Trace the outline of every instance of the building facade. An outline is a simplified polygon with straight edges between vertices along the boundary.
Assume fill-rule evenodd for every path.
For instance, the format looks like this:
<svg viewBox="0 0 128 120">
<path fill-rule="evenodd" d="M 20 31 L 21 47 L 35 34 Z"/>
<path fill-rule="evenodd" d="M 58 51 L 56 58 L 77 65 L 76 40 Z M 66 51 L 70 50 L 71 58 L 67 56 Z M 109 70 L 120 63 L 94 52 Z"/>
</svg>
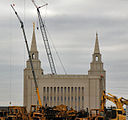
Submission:
<svg viewBox="0 0 128 120">
<path fill-rule="evenodd" d="M 99 108 L 100 106 L 100 101 L 103 89 L 104 90 L 105 90 L 106 82 L 106 73 L 103 67 L 103 63 L 102 62 L 101 57 L 98 40 L 98 36 L 96 33 L 96 38 L 94 52 L 92 56 L 92 61 L 90 64 L 90 70 L 89 70 L 87 75 L 52 75 L 46 74 L 46 76 L 43 72 L 43 70 L 41 67 L 41 62 L 39 59 L 39 54 L 37 49 L 35 33 L 35 29 L 33 29 L 33 33 L 31 47 L 30 52 L 36 76 L 40 94 L 42 103 L 43 105 L 54 106 L 62 104 L 66 105 L 73 108 L 73 109 L 78 110 L 87 108 L 91 109 L 92 108 Z M 28 59 L 26 63 L 26 67 L 24 70 L 24 107 L 25 105 L 29 111 L 31 104 L 37 104 L 37 100 L 34 82 L 31 69 L 30 62 Z"/>
</svg>

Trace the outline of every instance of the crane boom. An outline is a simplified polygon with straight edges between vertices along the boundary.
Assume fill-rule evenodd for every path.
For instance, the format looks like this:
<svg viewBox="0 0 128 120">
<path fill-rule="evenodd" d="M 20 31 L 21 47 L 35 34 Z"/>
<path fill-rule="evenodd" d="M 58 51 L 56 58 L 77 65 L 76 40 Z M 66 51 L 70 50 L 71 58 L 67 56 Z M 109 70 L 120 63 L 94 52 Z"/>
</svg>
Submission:
<svg viewBox="0 0 128 120">
<path fill-rule="evenodd" d="M 15 13 L 21 25 L 21 26 L 23 33 L 26 46 L 28 54 L 28 55 L 30 62 L 31 67 L 34 80 L 35 85 L 35 89 L 37 94 L 39 105 L 43 105 L 41 103 L 41 99 L 40 98 L 38 86 L 35 73 L 33 65 L 32 60 L 30 53 L 28 44 L 27 39 L 25 32 L 24 26 L 23 22 L 14 8 L 12 4 L 11 6 Z"/>
<path fill-rule="evenodd" d="M 34 5 L 37 9 L 37 11 L 39 22 L 41 32 L 45 47 L 45 48 L 47 55 L 50 66 L 51 72 L 53 75 L 56 74 L 57 74 L 54 61 L 52 55 L 49 43 L 46 30 L 44 23 L 41 16 L 40 11 L 39 9 L 44 6 L 49 5 L 47 4 L 43 5 L 38 7 L 37 6 L 34 1 L 35 0 L 32 0 L 32 1 Z"/>
</svg>

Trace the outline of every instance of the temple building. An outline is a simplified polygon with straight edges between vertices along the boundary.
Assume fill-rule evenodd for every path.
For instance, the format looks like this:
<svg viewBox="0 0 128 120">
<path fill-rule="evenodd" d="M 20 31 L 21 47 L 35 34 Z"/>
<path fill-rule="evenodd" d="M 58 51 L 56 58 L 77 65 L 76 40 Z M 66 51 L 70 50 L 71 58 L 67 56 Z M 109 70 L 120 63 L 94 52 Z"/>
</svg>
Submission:
<svg viewBox="0 0 128 120">
<path fill-rule="evenodd" d="M 103 63 L 101 57 L 101 56 L 98 39 L 98 34 L 96 34 L 95 46 L 94 51 L 92 55 L 92 61 L 90 64 L 90 68 L 87 75 L 86 74 L 80 75 L 56 75 L 44 74 L 43 70 L 41 67 L 41 62 L 39 58 L 39 55 L 36 42 L 35 32 L 35 28 L 33 28 L 33 34 L 32 39 L 30 52 L 36 76 L 40 94 L 42 103 L 43 105 L 54 106 L 62 104 L 66 105 L 73 108 L 73 109 L 77 110 L 89 108 L 89 109 L 94 108 L 100 108 L 100 101 L 102 93 L 102 91 L 106 89 L 106 73 L 103 67 Z M 26 67 L 24 70 L 24 107 L 25 105 L 29 111 L 31 104 L 37 104 L 37 99 L 36 95 L 34 82 L 31 69 L 30 62 L 28 59 L 26 63 Z"/>
</svg>

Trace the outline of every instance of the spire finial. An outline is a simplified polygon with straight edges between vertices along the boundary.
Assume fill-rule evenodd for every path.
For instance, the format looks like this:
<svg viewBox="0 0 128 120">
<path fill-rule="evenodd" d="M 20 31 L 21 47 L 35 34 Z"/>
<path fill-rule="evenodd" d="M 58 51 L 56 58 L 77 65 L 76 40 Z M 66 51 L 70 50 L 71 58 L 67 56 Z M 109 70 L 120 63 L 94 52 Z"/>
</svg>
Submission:
<svg viewBox="0 0 128 120">
<path fill-rule="evenodd" d="M 96 31 L 96 39 L 98 39 L 98 33 Z"/>
<path fill-rule="evenodd" d="M 33 31 L 35 31 L 35 22 L 33 22 Z"/>
<path fill-rule="evenodd" d="M 35 32 L 35 23 L 33 21 L 33 33 L 31 46 L 31 51 L 37 51 L 36 41 Z"/>
<path fill-rule="evenodd" d="M 99 46 L 98 37 L 98 33 L 96 31 L 96 39 L 95 46 L 94 53 L 100 53 Z"/>
</svg>

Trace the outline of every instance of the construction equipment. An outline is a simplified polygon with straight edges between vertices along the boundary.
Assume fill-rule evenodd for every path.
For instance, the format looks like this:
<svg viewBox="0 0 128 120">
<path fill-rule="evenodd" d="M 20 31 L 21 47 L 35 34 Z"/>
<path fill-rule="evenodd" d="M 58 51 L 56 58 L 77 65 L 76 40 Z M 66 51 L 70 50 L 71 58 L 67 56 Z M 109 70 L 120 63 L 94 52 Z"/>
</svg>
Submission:
<svg viewBox="0 0 128 120">
<path fill-rule="evenodd" d="M 104 110 L 100 109 L 91 109 L 90 111 L 90 115 L 89 119 L 92 120 L 104 120 Z"/>
<path fill-rule="evenodd" d="M 38 86 L 35 73 L 32 61 L 31 55 L 29 50 L 29 46 L 28 45 L 26 36 L 24 28 L 24 26 L 23 22 L 14 8 L 12 4 L 11 6 L 15 13 L 19 21 L 20 22 L 24 37 L 27 50 L 28 54 L 31 67 L 32 71 L 32 73 L 34 80 L 36 93 L 38 100 L 37 98 L 37 102 L 39 105 L 40 106 L 36 105 L 31 105 L 31 109 L 29 116 L 29 120 L 36 120 L 34 119 L 40 120 L 44 120 L 45 118 L 43 113 L 42 108 L 41 98 L 40 98 Z M 32 111 L 33 107 L 34 109 L 34 111 Z"/>
<path fill-rule="evenodd" d="M 46 4 L 38 7 L 34 1 L 35 0 L 32 0 L 32 1 L 34 5 L 37 9 L 37 11 L 39 22 L 40 28 L 44 43 L 46 52 L 47 54 L 48 60 L 50 65 L 51 73 L 54 74 L 52 75 L 57 74 L 54 61 L 52 55 L 49 43 L 46 30 L 45 25 L 42 19 L 40 12 L 39 8 L 40 10 L 40 8 L 45 6 L 49 4 Z"/>
<path fill-rule="evenodd" d="M 26 107 L 18 106 L 9 106 L 8 110 L 9 109 L 7 116 L 7 120 L 29 120 L 28 117 L 28 116 L 27 112 Z"/>
<path fill-rule="evenodd" d="M 76 117 L 75 120 L 105 120 L 104 117 L 104 110 L 98 109 L 92 109 L 91 108 L 90 113 L 88 111 L 84 112 L 84 114 Z M 79 113 L 79 112 L 78 111 L 78 113 Z"/>
<path fill-rule="evenodd" d="M 32 71 L 33 79 L 34 77 L 35 88 L 38 99 L 37 101 L 39 101 L 36 103 L 40 103 L 38 104 L 42 106 L 41 99 L 39 93 L 38 85 L 37 82 L 35 73 L 33 65 L 32 60 L 30 53 L 28 44 L 27 39 L 25 32 L 24 26 L 23 22 L 14 8 L 12 4 L 11 6 L 15 13 L 21 25 L 21 26 L 23 33 L 24 37 L 27 50 L 29 59 L 30 61 L 30 63 Z"/>
<path fill-rule="evenodd" d="M 109 93 L 108 94 L 107 96 L 105 91 L 104 90 L 102 96 L 101 101 L 101 109 L 104 109 L 106 102 L 106 100 L 108 100 L 114 103 L 118 109 L 122 109 L 123 113 L 124 111 L 123 112 L 123 107 L 121 103 L 122 102 L 119 102 L 118 98 L 115 96 Z"/>
<path fill-rule="evenodd" d="M 29 120 L 45 120 L 44 107 L 39 105 L 31 105 L 29 116 Z"/>
<path fill-rule="evenodd" d="M 56 119 L 63 119 L 67 117 L 67 114 L 66 113 L 68 110 L 66 105 L 61 104 L 61 105 L 55 106 L 54 105 L 53 110 L 56 111 Z"/>
<path fill-rule="evenodd" d="M 128 99 L 126 99 L 122 97 L 120 99 L 119 97 L 119 101 L 122 103 L 122 107 L 124 105 L 128 105 Z"/>
<path fill-rule="evenodd" d="M 52 110 L 54 111 L 55 117 L 54 119 L 58 119 L 61 120 L 59 119 L 67 120 L 71 120 L 75 119 L 76 115 L 77 115 L 77 111 L 73 110 L 72 108 L 68 108 L 68 106 L 61 104 L 62 105 L 54 106 Z"/>
<path fill-rule="evenodd" d="M 58 112 L 59 111 L 52 109 L 55 107 L 47 107 L 49 106 L 45 107 L 45 114 L 46 120 L 55 120 L 56 119 L 56 115 Z"/>
<path fill-rule="evenodd" d="M 107 96 L 105 91 L 104 90 L 102 95 L 101 102 L 101 109 L 105 111 L 104 112 L 106 116 L 105 116 L 107 119 L 108 115 L 107 117 L 108 111 L 111 115 L 110 116 L 111 120 L 126 120 L 126 116 L 124 114 L 125 112 L 122 104 L 117 97 L 109 93 L 108 94 Z M 106 102 L 106 100 L 108 100 L 112 102 L 116 105 L 116 109 L 107 110 L 105 106 Z"/>
<path fill-rule="evenodd" d="M 75 120 L 88 120 L 89 119 L 89 115 L 88 108 L 85 110 L 87 111 L 83 110 L 78 111 L 76 116 Z"/>
<path fill-rule="evenodd" d="M 76 118 L 78 112 L 72 108 L 70 108 L 67 112 L 67 118 L 70 120 L 72 120 Z"/>
<path fill-rule="evenodd" d="M 0 111 L 0 120 L 6 120 L 7 118 L 7 111 Z"/>
</svg>

